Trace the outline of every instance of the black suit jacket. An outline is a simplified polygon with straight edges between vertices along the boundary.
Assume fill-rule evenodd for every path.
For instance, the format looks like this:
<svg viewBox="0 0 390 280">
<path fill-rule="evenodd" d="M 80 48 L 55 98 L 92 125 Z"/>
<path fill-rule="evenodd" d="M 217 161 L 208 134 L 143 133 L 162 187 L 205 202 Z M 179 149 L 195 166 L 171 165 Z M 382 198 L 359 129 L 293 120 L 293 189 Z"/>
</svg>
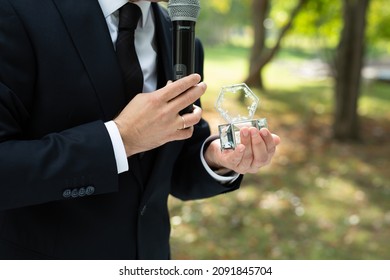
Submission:
<svg viewBox="0 0 390 280">
<path fill-rule="evenodd" d="M 167 201 L 169 193 L 183 200 L 209 197 L 238 188 L 240 179 L 230 186 L 224 186 L 216 182 L 204 170 L 199 157 L 200 146 L 209 134 L 208 125 L 203 119 L 196 127 L 192 138 L 185 141 L 177 141 L 166 144 L 155 150 L 147 163 L 148 176 L 141 176 L 145 166 L 130 158 L 130 170 L 118 176 L 111 141 L 103 123 L 114 118 L 126 106 L 123 81 L 106 23 L 97 0 L 0 0 L 0 259 L 169 259 L 169 240 L 170 228 Z M 164 9 L 154 3 L 153 8 L 156 21 L 156 40 L 158 48 L 159 82 L 161 87 L 171 76 L 171 44 L 170 21 Z M 197 71 L 202 75 L 203 55 L 201 46 L 197 42 Z"/>
</svg>

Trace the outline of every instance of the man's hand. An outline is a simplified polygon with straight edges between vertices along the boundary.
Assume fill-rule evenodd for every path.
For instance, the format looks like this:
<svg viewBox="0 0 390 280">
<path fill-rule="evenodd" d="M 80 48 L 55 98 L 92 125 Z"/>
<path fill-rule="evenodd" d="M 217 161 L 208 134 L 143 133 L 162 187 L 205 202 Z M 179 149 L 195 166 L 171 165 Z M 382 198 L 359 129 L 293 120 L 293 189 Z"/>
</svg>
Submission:
<svg viewBox="0 0 390 280">
<path fill-rule="evenodd" d="M 275 152 L 277 146 L 280 142 L 279 136 L 270 133 L 268 129 L 262 127 L 261 131 L 251 126 L 251 128 L 242 128 L 240 132 L 241 142 L 236 148 L 235 150 L 225 150 L 221 151 L 220 143 L 219 139 L 213 141 L 209 146 L 205 152 L 205 159 L 209 166 L 215 170 L 220 169 L 226 169 L 234 171 L 241 174 L 252 173 L 257 173 L 261 167 L 269 164 Z"/>
<path fill-rule="evenodd" d="M 206 83 L 200 83 L 201 77 L 197 74 L 192 74 L 177 81 L 169 83 L 163 88 L 151 93 L 143 94 L 139 94 L 134 97 L 114 121 L 119 129 L 125 148 L 128 157 L 137 153 L 143 152 L 160 146 L 168 142 L 190 138 L 194 130 L 193 125 L 197 124 L 201 119 L 202 111 L 199 107 L 194 105 L 194 112 L 180 116 L 179 111 L 191 104 L 201 97 L 206 90 Z"/>
</svg>

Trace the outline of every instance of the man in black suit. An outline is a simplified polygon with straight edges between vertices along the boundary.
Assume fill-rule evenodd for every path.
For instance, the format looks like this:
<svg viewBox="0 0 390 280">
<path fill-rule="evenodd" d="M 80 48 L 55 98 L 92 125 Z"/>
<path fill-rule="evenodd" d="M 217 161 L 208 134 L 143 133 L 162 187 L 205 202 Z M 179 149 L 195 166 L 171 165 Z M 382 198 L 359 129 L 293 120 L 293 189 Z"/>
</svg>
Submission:
<svg viewBox="0 0 390 280">
<path fill-rule="evenodd" d="M 136 48 L 144 79 L 142 94 L 138 94 L 129 102 L 115 49 L 118 32 L 118 10 L 128 0 L 38 0 L 0 0 L 0 259 L 166 259 L 170 258 L 169 241 L 170 228 L 167 201 L 169 193 L 183 200 L 205 198 L 239 188 L 243 173 L 255 172 L 270 161 L 280 140 L 266 129 L 242 129 L 241 134 L 243 144 L 234 151 L 221 153 L 218 140 L 209 136 L 209 126 L 201 117 L 199 99 L 206 89 L 206 85 L 199 80 L 203 72 L 203 50 L 197 41 L 196 73 L 175 82 L 167 82 L 172 79 L 170 22 L 166 10 L 153 1 L 136 1 L 142 12 L 136 32 Z M 194 112 L 180 116 L 177 112 L 195 102 Z"/>
</svg>

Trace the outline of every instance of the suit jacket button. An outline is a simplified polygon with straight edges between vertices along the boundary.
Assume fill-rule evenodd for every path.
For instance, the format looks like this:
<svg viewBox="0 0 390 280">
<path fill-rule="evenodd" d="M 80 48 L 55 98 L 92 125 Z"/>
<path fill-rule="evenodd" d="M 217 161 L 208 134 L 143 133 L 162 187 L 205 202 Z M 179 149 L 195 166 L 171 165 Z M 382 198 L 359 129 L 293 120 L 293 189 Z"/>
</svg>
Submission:
<svg viewBox="0 0 390 280">
<path fill-rule="evenodd" d="M 72 198 L 77 198 L 79 196 L 79 192 L 78 189 L 73 189 L 71 193 Z"/>
<path fill-rule="evenodd" d="M 79 189 L 78 195 L 81 197 L 85 196 L 86 194 L 86 189 L 83 187 Z"/>
<path fill-rule="evenodd" d="M 66 189 L 65 191 L 64 189 L 63 196 L 65 198 L 69 198 L 70 197 L 72 193 L 70 189 Z"/>
<path fill-rule="evenodd" d="M 91 186 L 88 186 L 86 189 L 86 195 L 92 195 L 95 191 L 95 187 Z"/>
</svg>

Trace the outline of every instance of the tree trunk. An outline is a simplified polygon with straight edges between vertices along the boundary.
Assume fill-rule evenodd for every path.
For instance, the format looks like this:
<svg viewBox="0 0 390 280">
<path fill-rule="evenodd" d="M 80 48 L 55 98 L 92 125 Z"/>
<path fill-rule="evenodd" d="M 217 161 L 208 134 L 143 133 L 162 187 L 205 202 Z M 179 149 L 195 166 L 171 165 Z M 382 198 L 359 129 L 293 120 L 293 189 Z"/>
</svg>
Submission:
<svg viewBox="0 0 390 280">
<path fill-rule="evenodd" d="M 245 81 L 248 86 L 257 87 L 263 89 L 264 85 L 262 78 L 262 70 L 267 63 L 270 62 L 281 46 L 281 42 L 283 38 L 287 32 L 291 27 L 294 19 L 307 0 L 299 0 L 296 7 L 292 10 L 289 21 L 282 28 L 279 34 L 277 41 L 272 49 L 267 49 L 265 46 L 265 29 L 263 24 L 265 19 L 268 14 L 269 4 L 269 0 L 253 0 L 252 9 L 253 24 L 254 24 L 255 39 L 254 44 L 252 48 L 252 54 L 250 60 L 250 71 L 248 76 Z"/>
<path fill-rule="evenodd" d="M 260 57 L 264 50 L 265 44 L 266 32 L 264 26 L 264 21 L 266 20 L 269 10 L 269 0 L 252 0 L 252 23 L 254 34 L 254 43 L 251 52 L 249 69 L 249 73 L 259 73 L 256 75 L 249 75 L 246 81 L 247 84 L 254 87 L 263 88 L 263 81 L 261 73 L 258 72 L 256 62 L 259 57 Z"/>
<path fill-rule="evenodd" d="M 363 63 L 364 51 L 364 46 L 366 19 L 366 13 L 368 6 L 369 0 L 344 0 L 344 8 L 343 12 L 344 26 L 342 31 L 335 62 L 336 67 L 335 88 L 335 103 L 334 122 L 333 126 L 335 139 L 344 141 L 349 140 L 358 140 L 360 136 L 359 133 L 359 123 L 357 110 L 360 91 L 361 71 Z"/>
</svg>

